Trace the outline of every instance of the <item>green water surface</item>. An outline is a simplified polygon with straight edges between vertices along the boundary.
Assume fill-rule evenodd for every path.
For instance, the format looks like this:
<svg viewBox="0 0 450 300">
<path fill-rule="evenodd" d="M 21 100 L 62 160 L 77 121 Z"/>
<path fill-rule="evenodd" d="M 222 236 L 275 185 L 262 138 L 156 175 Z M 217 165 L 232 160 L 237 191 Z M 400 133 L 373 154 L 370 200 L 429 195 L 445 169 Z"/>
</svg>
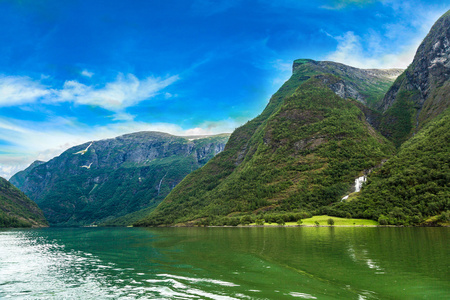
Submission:
<svg viewBox="0 0 450 300">
<path fill-rule="evenodd" d="M 368 228 L 299 227 L 293 228 L 54 228 L 27 230 L 0 230 L 0 298 L 23 299 L 450 299 L 449 244 L 450 232 L 449 228 Z"/>
</svg>

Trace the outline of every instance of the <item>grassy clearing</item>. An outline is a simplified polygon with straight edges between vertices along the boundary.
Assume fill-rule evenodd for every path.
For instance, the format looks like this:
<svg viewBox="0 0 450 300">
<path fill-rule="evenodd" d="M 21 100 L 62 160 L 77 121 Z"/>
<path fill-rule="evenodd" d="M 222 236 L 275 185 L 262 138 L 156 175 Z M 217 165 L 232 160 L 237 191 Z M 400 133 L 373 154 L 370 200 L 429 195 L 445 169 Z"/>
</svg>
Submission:
<svg viewBox="0 0 450 300">
<path fill-rule="evenodd" d="M 335 217 L 331 217 L 326 215 L 322 215 L 320 216 L 314 216 L 310 218 L 305 219 L 301 220 L 304 222 L 300 225 L 309 226 L 315 226 L 317 221 L 320 226 L 328 226 L 328 219 L 334 219 L 334 226 L 374 226 L 379 225 L 377 221 L 365 219 L 351 219 Z M 299 225 L 295 222 L 286 222 L 285 226 Z M 272 224 L 265 223 L 264 226 L 280 226 L 276 223 L 270 223 Z M 249 225 L 257 225 L 253 223 Z"/>
<path fill-rule="evenodd" d="M 327 221 L 331 218 L 334 220 L 334 225 L 345 225 L 349 226 L 358 225 L 379 225 L 377 221 L 365 219 L 351 219 L 335 217 L 331 217 L 326 215 L 322 215 L 320 216 L 314 216 L 311 218 L 301 220 L 303 221 L 302 225 L 315 225 L 316 220 L 318 223 L 319 221 L 319 225 L 328 225 Z"/>
</svg>

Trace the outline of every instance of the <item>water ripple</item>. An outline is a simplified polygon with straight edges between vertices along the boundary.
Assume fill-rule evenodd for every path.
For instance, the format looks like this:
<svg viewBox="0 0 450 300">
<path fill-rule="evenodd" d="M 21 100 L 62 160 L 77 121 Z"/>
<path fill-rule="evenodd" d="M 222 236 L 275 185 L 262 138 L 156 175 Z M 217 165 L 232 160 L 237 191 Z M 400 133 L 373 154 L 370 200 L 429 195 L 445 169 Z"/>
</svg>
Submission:
<svg viewBox="0 0 450 300">
<path fill-rule="evenodd" d="M 230 296 L 230 291 L 222 291 L 223 288 L 232 288 L 239 285 L 229 282 L 206 278 L 195 278 L 166 274 L 154 274 L 153 278 L 143 277 L 144 273 L 134 272 L 134 268 L 121 268 L 113 263 L 103 261 L 91 253 L 67 249 L 56 242 L 33 236 L 30 232 L 10 231 L 0 233 L 0 298 L 19 299 L 158 299 L 200 299 L 233 300 L 238 298 Z M 239 293 L 239 299 L 248 297 Z M 203 289 L 204 285 L 208 288 L 208 292 Z M 219 291 L 215 292 L 216 285 Z"/>
</svg>

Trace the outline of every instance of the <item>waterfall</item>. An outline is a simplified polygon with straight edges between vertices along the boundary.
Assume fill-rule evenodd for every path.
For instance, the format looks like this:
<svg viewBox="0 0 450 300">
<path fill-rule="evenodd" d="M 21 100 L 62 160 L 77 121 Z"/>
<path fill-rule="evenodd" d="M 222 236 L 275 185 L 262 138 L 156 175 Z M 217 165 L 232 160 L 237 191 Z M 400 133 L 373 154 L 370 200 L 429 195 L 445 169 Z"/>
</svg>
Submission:
<svg viewBox="0 0 450 300">
<path fill-rule="evenodd" d="M 161 179 L 159 183 L 158 187 L 157 191 L 158 189 L 158 194 L 156 195 L 159 195 L 161 186 L 163 180 L 166 176 L 168 172 L 166 172 L 166 173 Z"/>
<path fill-rule="evenodd" d="M 359 192 L 361 189 L 363 183 L 367 180 L 367 176 L 363 175 L 364 176 L 359 177 L 356 179 L 355 180 L 355 187 L 354 185 L 355 192 Z"/>
<path fill-rule="evenodd" d="M 361 189 L 364 182 L 366 182 L 367 178 L 367 176 L 365 175 L 362 176 L 355 179 L 354 188 L 354 192 L 359 192 Z M 340 200 L 347 200 L 349 196 L 350 195 L 346 195 Z"/>
</svg>

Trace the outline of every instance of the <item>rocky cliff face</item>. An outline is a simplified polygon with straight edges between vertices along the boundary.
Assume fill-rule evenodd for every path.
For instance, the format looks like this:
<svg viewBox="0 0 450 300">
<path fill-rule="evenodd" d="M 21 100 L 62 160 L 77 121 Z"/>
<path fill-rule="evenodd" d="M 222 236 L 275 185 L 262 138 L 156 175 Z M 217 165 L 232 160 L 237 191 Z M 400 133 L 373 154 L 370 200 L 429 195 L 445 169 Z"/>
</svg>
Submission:
<svg viewBox="0 0 450 300">
<path fill-rule="evenodd" d="M 32 201 L 22 192 L 6 180 L 0 177 L 0 227 L 38 227 L 49 226 L 42 212 L 36 204 Z"/>
<path fill-rule="evenodd" d="M 179 137 L 157 132 L 139 132 L 110 139 L 90 142 L 70 149 L 48 162 L 26 170 L 29 174 L 19 173 L 10 179 L 14 183 L 42 208 L 49 222 L 54 225 L 84 225 L 107 220 L 148 207 L 162 200 L 187 174 L 203 165 L 209 160 L 224 149 L 228 135 L 205 137 Z"/>
<path fill-rule="evenodd" d="M 445 14 L 434 24 L 429 33 L 419 47 L 412 63 L 396 81 L 386 94 L 379 107 L 384 112 L 383 129 L 383 134 L 392 138 L 399 145 L 409 137 L 412 133 L 416 132 L 426 123 L 441 113 L 449 106 L 450 82 L 450 11 Z"/>
<path fill-rule="evenodd" d="M 300 72 L 305 72 L 305 66 L 316 73 L 331 74 L 340 78 L 340 80 L 330 87 L 337 95 L 343 98 L 352 98 L 368 106 L 373 108 L 377 106 L 383 97 L 385 92 L 394 81 L 403 71 L 402 69 L 361 69 L 334 62 L 324 61 L 315 61 L 307 59 L 300 59 L 293 62 L 293 74 Z"/>
</svg>

